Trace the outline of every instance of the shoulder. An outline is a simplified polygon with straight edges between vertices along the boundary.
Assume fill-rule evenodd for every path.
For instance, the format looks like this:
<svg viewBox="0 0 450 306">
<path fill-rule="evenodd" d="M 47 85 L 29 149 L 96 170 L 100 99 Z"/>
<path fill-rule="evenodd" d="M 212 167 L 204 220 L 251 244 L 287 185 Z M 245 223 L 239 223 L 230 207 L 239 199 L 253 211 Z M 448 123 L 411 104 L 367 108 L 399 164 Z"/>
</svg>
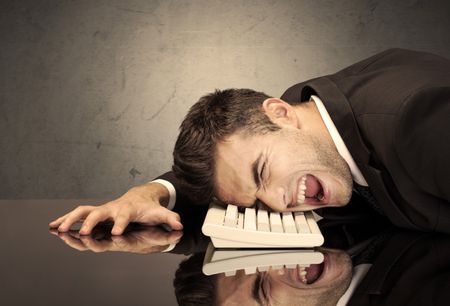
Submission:
<svg viewBox="0 0 450 306">
<path fill-rule="evenodd" d="M 450 182 L 450 142 L 450 98 L 450 85 L 444 86 L 425 87 L 417 90 L 410 95 L 404 102 L 398 113 L 394 133 L 394 148 L 404 169 L 416 183 L 430 193 L 450 200 L 448 186 L 444 186 Z"/>
</svg>

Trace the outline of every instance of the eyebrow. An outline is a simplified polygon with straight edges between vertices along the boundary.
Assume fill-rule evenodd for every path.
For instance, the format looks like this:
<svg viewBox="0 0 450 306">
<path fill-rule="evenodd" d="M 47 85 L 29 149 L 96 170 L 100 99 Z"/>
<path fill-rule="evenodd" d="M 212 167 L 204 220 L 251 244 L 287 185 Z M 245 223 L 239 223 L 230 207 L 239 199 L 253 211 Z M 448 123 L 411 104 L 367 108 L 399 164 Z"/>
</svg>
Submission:
<svg viewBox="0 0 450 306">
<path fill-rule="evenodd" d="M 253 178 L 254 182 L 258 189 L 259 188 L 261 184 L 258 171 L 258 166 L 262 157 L 262 153 L 260 153 L 260 154 L 256 160 L 252 163 L 252 170 Z"/>
</svg>

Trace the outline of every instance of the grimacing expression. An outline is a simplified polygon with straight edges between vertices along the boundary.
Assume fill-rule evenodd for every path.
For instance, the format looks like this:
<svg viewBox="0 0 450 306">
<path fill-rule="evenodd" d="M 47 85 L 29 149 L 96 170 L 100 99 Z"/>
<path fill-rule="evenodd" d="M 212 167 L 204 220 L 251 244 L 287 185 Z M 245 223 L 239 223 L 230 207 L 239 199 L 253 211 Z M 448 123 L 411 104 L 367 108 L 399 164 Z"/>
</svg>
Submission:
<svg viewBox="0 0 450 306">
<path fill-rule="evenodd" d="M 259 201 L 276 211 L 301 211 L 310 210 L 327 206 L 343 206 L 349 202 L 352 191 L 352 179 L 348 165 L 338 152 L 318 114 L 307 110 L 301 111 L 278 99 L 273 99 L 274 103 L 262 103 L 266 113 L 272 121 L 280 126 L 281 130 L 260 135 L 250 135 L 242 131 L 233 134 L 216 145 L 215 164 L 215 184 L 217 197 L 224 202 L 246 207 L 252 206 Z"/>
<path fill-rule="evenodd" d="M 319 275 L 314 275 L 312 280 L 305 284 L 298 275 L 299 273 L 299 268 L 293 269 L 284 268 L 275 270 L 271 269 L 265 272 L 258 272 L 246 275 L 242 270 L 237 271 L 235 276 L 225 276 L 222 274 L 218 275 L 216 286 L 216 294 L 217 304 L 222 306 L 245 305 L 287 305 L 291 306 L 302 305 L 302 306 L 317 305 L 325 306 L 330 305 L 335 305 L 339 299 L 345 292 L 351 282 L 352 272 L 352 266 L 350 257 L 343 251 L 328 249 L 322 249 L 326 260 L 321 265 Z"/>
</svg>

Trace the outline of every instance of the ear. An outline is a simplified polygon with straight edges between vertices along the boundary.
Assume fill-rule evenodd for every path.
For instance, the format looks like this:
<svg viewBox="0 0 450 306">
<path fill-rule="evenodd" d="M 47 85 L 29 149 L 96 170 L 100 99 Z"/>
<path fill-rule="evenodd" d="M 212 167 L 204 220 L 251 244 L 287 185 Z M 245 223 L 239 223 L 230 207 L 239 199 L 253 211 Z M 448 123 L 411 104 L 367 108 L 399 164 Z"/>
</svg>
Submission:
<svg viewBox="0 0 450 306">
<path fill-rule="evenodd" d="M 297 116 L 295 110 L 292 105 L 291 105 L 286 102 L 276 98 L 268 98 L 263 102 L 262 106 L 266 114 L 270 119 L 273 122 L 281 126 L 288 126 L 292 127 L 299 128 L 299 124 Z"/>
</svg>

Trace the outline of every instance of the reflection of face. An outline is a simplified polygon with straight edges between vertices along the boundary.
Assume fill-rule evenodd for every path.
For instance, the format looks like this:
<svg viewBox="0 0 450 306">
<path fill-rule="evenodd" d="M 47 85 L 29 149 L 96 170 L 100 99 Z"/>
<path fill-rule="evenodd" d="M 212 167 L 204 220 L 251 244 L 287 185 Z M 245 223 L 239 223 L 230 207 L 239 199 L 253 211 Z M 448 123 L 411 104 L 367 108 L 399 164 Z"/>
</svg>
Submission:
<svg viewBox="0 0 450 306">
<path fill-rule="evenodd" d="M 345 252 L 334 250 L 322 250 L 325 256 L 325 259 L 320 268 L 320 273 L 310 277 L 308 272 L 307 277 L 312 283 L 305 284 L 299 275 L 299 269 L 292 269 L 270 270 L 266 272 L 259 272 L 254 274 L 246 275 L 242 271 L 238 271 L 235 276 L 226 277 L 222 274 L 217 276 L 217 304 L 225 306 L 238 305 L 287 305 L 291 306 L 300 305 L 335 305 L 348 287 L 350 283 L 352 274 L 352 267 L 350 258 Z M 314 267 L 317 269 L 310 269 L 317 271 L 319 267 Z"/>
<path fill-rule="evenodd" d="M 278 131 L 262 135 L 255 135 L 247 136 L 240 133 L 233 134 L 224 141 L 217 144 L 216 149 L 216 175 L 217 195 L 222 201 L 248 207 L 254 204 L 257 199 L 276 211 L 310 210 L 324 206 L 342 206 L 348 203 L 351 195 L 352 183 L 351 175 L 347 164 L 337 151 L 334 144 L 325 141 L 313 131 L 287 126 Z"/>
</svg>

